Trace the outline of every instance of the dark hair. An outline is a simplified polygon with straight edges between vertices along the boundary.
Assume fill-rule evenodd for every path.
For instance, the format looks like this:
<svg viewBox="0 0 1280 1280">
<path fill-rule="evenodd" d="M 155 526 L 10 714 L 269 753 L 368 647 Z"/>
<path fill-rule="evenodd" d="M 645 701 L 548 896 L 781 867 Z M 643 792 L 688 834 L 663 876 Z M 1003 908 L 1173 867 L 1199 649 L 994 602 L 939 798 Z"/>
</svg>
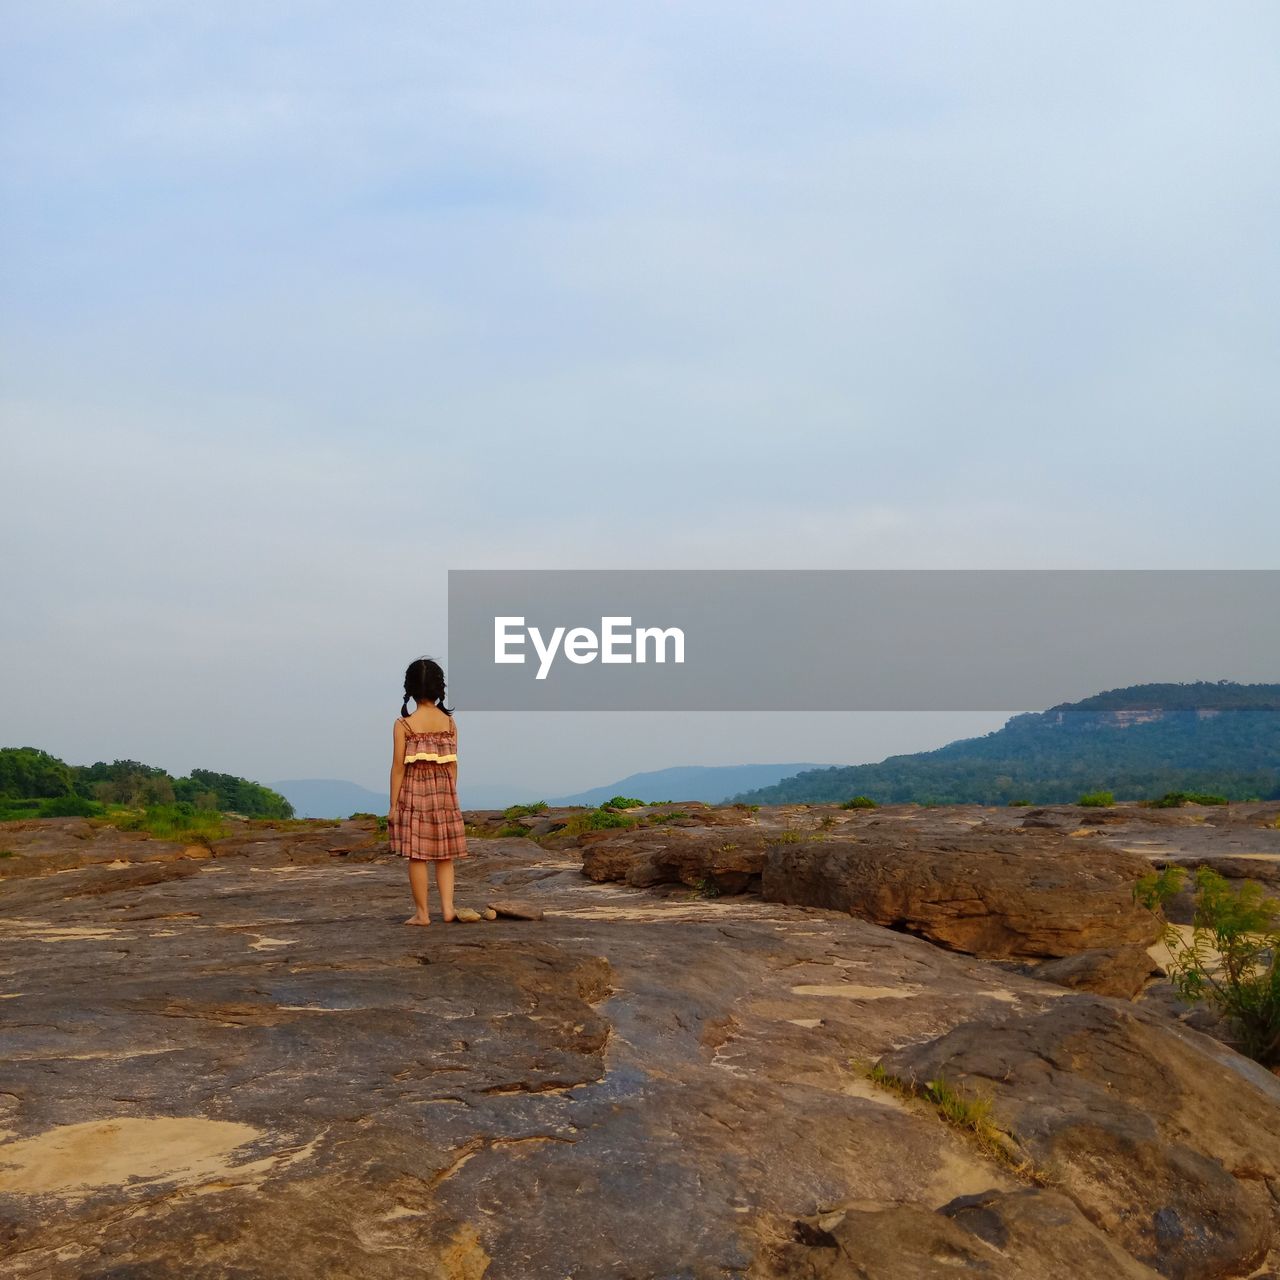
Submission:
<svg viewBox="0 0 1280 1280">
<path fill-rule="evenodd" d="M 453 715 L 452 709 L 444 704 L 446 684 L 443 670 L 439 663 L 428 657 L 420 657 L 412 662 L 406 670 L 404 680 L 404 697 L 400 713 L 403 718 L 409 714 L 408 703 L 411 698 L 420 706 L 429 703 L 436 706 L 447 715 Z"/>
</svg>

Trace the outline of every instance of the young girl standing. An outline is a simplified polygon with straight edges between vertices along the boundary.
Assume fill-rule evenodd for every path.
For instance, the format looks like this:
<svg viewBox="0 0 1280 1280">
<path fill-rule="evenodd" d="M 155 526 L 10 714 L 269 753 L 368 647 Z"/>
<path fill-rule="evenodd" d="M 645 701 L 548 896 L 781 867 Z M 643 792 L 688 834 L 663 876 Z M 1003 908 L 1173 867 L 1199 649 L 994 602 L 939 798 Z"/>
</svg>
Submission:
<svg viewBox="0 0 1280 1280">
<path fill-rule="evenodd" d="M 428 892 L 428 863 L 434 863 L 443 920 L 453 921 L 454 859 L 467 856 L 464 825 L 457 797 L 457 731 L 451 710 L 444 705 L 445 683 L 442 667 L 426 657 L 414 660 L 406 670 L 400 718 L 394 723 L 388 830 L 391 851 L 406 858 L 415 913 L 403 923 L 410 925 L 429 925 Z M 407 704 L 413 699 L 416 708 L 410 715 Z"/>
</svg>

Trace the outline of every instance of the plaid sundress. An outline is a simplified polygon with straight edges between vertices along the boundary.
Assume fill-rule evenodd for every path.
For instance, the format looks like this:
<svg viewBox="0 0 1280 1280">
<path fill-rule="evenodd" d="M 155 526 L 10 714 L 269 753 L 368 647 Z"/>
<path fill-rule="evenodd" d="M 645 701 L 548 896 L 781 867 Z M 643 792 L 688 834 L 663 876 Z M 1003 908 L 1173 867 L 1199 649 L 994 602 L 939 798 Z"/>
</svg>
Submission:
<svg viewBox="0 0 1280 1280">
<path fill-rule="evenodd" d="M 459 806 L 454 778 L 448 764 L 457 759 L 455 729 L 420 733 L 406 726 L 405 771 L 394 811 L 388 815 L 389 850 L 409 859 L 438 861 L 467 856 L 464 823 Z"/>
</svg>

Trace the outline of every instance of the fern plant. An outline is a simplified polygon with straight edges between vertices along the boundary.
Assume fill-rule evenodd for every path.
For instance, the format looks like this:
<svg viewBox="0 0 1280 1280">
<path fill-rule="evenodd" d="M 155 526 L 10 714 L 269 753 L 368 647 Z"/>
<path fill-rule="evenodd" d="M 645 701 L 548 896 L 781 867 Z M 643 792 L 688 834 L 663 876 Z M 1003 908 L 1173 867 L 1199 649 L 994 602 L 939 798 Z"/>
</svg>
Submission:
<svg viewBox="0 0 1280 1280">
<path fill-rule="evenodd" d="M 1179 994 L 1189 1002 L 1205 1001 L 1220 1010 L 1234 1027 L 1241 1052 L 1267 1066 L 1280 1063 L 1280 902 L 1265 896 L 1259 884 L 1247 881 L 1235 887 L 1213 869 L 1203 866 L 1196 870 L 1194 881 L 1196 900 L 1190 940 L 1175 926 L 1164 922 L 1163 938 L 1171 956 L 1170 977 Z M 1142 878 L 1135 887 L 1135 898 L 1163 919 L 1163 907 L 1185 884 L 1185 869 L 1171 866 Z"/>
</svg>

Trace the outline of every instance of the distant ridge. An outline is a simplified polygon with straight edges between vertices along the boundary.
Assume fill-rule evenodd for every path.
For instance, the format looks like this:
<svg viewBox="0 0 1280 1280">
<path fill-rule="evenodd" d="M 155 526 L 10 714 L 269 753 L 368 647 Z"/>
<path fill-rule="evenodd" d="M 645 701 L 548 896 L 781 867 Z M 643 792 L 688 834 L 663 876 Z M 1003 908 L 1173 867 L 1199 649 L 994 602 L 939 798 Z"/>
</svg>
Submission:
<svg viewBox="0 0 1280 1280">
<path fill-rule="evenodd" d="M 645 801 L 680 800 L 720 803 L 736 792 L 751 787 L 766 787 L 789 775 L 805 770 L 821 769 L 820 764 L 752 764 L 721 766 L 681 766 L 633 774 L 617 781 L 565 796 L 547 798 L 550 803 L 569 805 L 597 805 L 617 795 L 632 797 Z"/>
<path fill-rule="evenodd" d="M 737 799 L 753 803 L 833 803 L 864 794 L 881 803 L 1067 803 L 1090 791 L 1108 790 L 1119 799 L 1152 799 L 1168 791 L 1212 792 L 1233 800 L 1280 798 L 1280 684 L 1241 684 L 1225 681 L 1136 685 L 1011 718 L 1002 729 L 981 737 L 956 741 L 934 751 L 890 757 L 878 763 L 812 770 L 739 793 Z"/>
<path fill-rule="evenodd" d="M 545 797 L 525 786 L 499 783 L 460 784 L 459 796 L 463 809 L 497 808 L 544 799 L 554 804 L 595 806 L 619 794 L 646 800 L 698 800 L 717 804 L 744 787 L 766 786 L 794 773 L 823 767 L 808 763 L 776 764 L 720 766 L 686 766 L 633 774 L 621 780 L 567 796 Z M 344 818 L 355 812 L 387 813 L 389 795 L 340 779 L 296 779 L 272 783 L 272 787 L 288 800 L 299 818 Z"/>
<path fill-rule="evenodd" d="M 272 787 L 289 801 L 299 818 L 345 818 L 356 812 L 386 813 L 388 808 L 388 793 L 375 792 L 350 781 L 330 779 L 300 779 L 272 783 Z"/>
</svg>

